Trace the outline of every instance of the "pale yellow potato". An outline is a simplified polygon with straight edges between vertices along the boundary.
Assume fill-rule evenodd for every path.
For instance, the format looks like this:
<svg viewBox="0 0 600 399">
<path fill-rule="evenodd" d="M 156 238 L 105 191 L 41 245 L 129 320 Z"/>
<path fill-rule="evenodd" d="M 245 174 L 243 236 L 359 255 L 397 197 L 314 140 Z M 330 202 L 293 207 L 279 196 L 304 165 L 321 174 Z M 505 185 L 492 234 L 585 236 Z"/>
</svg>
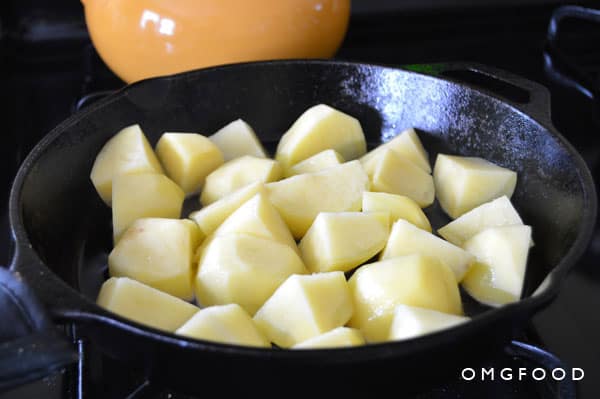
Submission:
<svg viewBox="0 0 600 399">
<path fill-rule="evenodd" d="M 264 148 L 258 139 L 254 131 L 250 125 L 241 119 L 237 119 L 224 127 L 209 137 L 209 138 L 221 151 L 226 162 L 246 155 L 262 158 L 266 158 L 267 154 Z"/>
<path fill-rule="evenodd" d="M 214 232 L 214 236 L 222 235 L 226 235 L 230 233 L 244 233 L 276 241 L 290 247 L 296 252 L 300 254 L 298 247 L 289 229 L 278 212 L 270 202 L 265 192 L 259 192 L 233 212 Z"/>
<path fill-rule="evenodd" d="M 477 257 L 477 262 L 473 268 L 465 277 L 462 282 L 463 288 L 474 298 L 480 302 L 493 306 L 498 306 L 519 300 L 521 296 L 523 287 L 531 238 L 531 227 L 524 225 L 514 225 L 488 228 L 475 235 L 464 244 L 464 248 Z"/>
<path fill-rule="evenodd" d="M 206 206 L 243 187 L 256 182 L 266 183 L 276 181 L 282 178 L 283 174 L 282 168 L 277 161 L 270 159 L 254 157 L 255 156 L 244 156 L 227 162 L 215 170 L 206 177 L 205 184 L 200 197 L 201 203 Z"/>
<path fill-rule="evenodd" d="M 388 149 L 392 150 L 402 158 L 409 160 L 429 174 L 431 173 L 431 168 L 428 155 L 423 146 L 416 132 L 413 128 L 406 129 L 390 140 L 382 144 L 365 154 L 360 160 L 363 164 L 367 164 L 371 159 L 380 156 L 380 153 Z"/>
<path fill-rule="evenodd" d="M 466 241 L 486 228 L 510 225 L 524 225 L 521 218 L 506 195 L 481 205 L 465 213 L 456 219 L 439 229 L 438 232 L 444 239 L 458 246 L 463 246 Z"/>
<path fill-rule="evenodd" d="M 418 203 L 422 207 L 426 207 L 433 203 L 435 196 L 434 184 L 432 176 L 410 161 L 399 156 L 392 149 L 384 149 L 363 165 L 371 181 L 371 191 L 382 192 L 406 196 Z"/>
<path fill-rule="evenodd" d="M 319 213 L 324 212 L 358 211 L 361 209 L 362 193 L 369 189 L 369 181 L 359 161 L 351 161 L 328 169 L 321 172 L 303 174 L 287 178 L 278 182 L 267 184 L 266 186 L 270 201 L 276 207 L 296 239 L 301 239 Z"/>
<path fill-rule="evenodd" d="M 187 195 L 199 192 L 203 185 L 206 176 L 224 163 L 223 155 L 217 146 L 207 138 L 199 134 L 191 133 L 181 133 L 167 132 L 162 135 L 157 144 L 156 148 L 156 152 L 161 163 L 164 167 L 168 176 L 176 183 L 180 186 Z"/>
<path fill-rule="evenodd" d="M 236 233 L 231 233 L 223 236 L 213 236 L 205 247 L 200 258 L 195 284 L 196 297 L 203 306 L 217 305 L 236 303 L 243 307 L 249 314 L 253 315 L 273 293 L 281 283 L 293 274 L 301 274 L 306 273 L 306 269 L 299 255 L 287 245 L 268 239 L 246 234 Z"/>
<path fill-rule="evenodd" d="M 397 305 L 402 304 L 427 308 L 457 315 L 462 315 L 462 305 L 457 283 L 450 268 L 435 258 L 421 255 L 408 255 L 364 265 L 357 269 L 349 281 L 354 303 L 354 314 L 348 326 L 360 329 L 368 342 L 381 342 L 387 340 L 395 309 Z"/>
<path fill-rule="evenodd" d="M 334 149 L 346 160 L 355 160 L 366 153 L 366 140 L 360 122 L 355 118 L 325 104 L 319 104 L 308 109 L 300 116 L 282 137 L 278 145 L 275 157 L 286 171 L 292 166 L 326 149 Z"/>
<path fill-rule="evenodd" d="M 435 185 L 436 195 L 441 206 L 446 213 L 454 219 L 482 204 L 502 196 L 512 197 L 517 181 L 517 174 L 509 169 L 501 167 L 481 158 L 456 156 L 438 154 L 435 165 L 433 176 Z"/>
<path fill-rule="evenodd" d="M 430 223 L 420 206 L 413 200 L 405 196 L 394 194 L 378 192 L 363 192 L 362 207 L 363 212 L 389 212 L 392 224 L 399 219 L 403 219 L 424 230 L 430 232 L 432 231 Z"/>
<path fill-rule="evenodd" d="M 291 347 L 291 349 L 321 349 L 341 347 L 359 346 L 365 344 L 365 342 L 361 332 L 356 329 L 345 327 L 339 327 L 327 332 L 299 343 Z"/>
<path fill-rule="evenodd" d="M 195 221 L 199 226 L 203 233 L 207 236 L 211 234 L 236 210 L 245 202 L 260 192 L 266 192 L 264 188 L 264 184 L 260 182 L 255 182 L 241 188 L 204 207 L 197 211 L 190 213 L 189 218 Z"/>
<path fill-rule="evenodd" d="M 360 212 L 322 212 L 316 218 L 312 225 L 304 236 L 299 245 L 304 263 L 311 272 L 349 271 L 379 253 L 385 245 L 389 234 L 389 214 L 385 212 L 364 213 Z"/>
<path fill-rule="evenodd" d="M 102 284 L 97 300 L 98 305 L 121 316 L 158 329 L 173 332 L 181 326 L 196 313 L 199 309 L 194 305 L 127 277 L 111 277 Z"/>
<path fill-rule="evenodd" d="M 114 242 L 117 243 L 125 230 L 136 220 L 142 218 L 179 218 L 180 216 L 185 194 L 177 184 L 164 175 L 153 173 L 141 173 L 137 174 L 118 175 L 113 181 L 112 204 L 112 214 Z"/>
<path fill-rule="evenodd" d="M 199 227 L 191 220 L 168 219 L 162 218 L 145 218 L 137 220 L 128 228 L 110 254 L 108 259 L 109 275 L 116 277 L 128 277 L 185 300 L 189 301 L 193 299 L 193 290 L 192 283 L 194 271 L 193 262 L 194 253 L 200 244 L 202 237 Z"/>
<path fill-rule="evenodd" d="M 474 256 L 468 252 L 432 234 L 425 231 L 400 218 L 393 226 L 385 248 L 381 254 L 380 260 L 412 254 L 421 254 L 436 258 L 440 261 L 445 264 L 453 271 L 456 281 L 460 282 L 464 277 L 468 270 L 474 260 Z"/>
<path fill-rule="evenodd" d="M 299 174 L 319 172 L 332 166 L 335 166 L 345 162 L 342 156 L 336 151 L 332 149 L 328 149 L 314 155 L 290 167 L 286 172 L 286 177 Z"/>
<path fill-rule="evenodd" d="M 139 125 L 136 124 L 125 128 L 120 131 L 108 141 L 97 155 L 90 176 L 93 184 L 103 201 L 110 206 L 112 199 L 112 189 L 113 179 L 120 174 L 147 172 L 163 173 L 162 168 L 157 158 Z"/>
<path fill-rule="evenodd" d="M 418 337 L 427 334 L 436 332 L 456 326 L 470 320 L 470 318 L 441 312 L 429 309 L 405 305 L 401 304 L 396 306 L 390 329 L 388 340 L 403 340 Z"/>
<path fill-rule="evenodd" d="M 213 306 L 202 309 L 175 332 L 176 334 L 197 339 L 212 341 L 230 344 L 263 347 L 271 347 L 271 345 L 258 329 L 250 316 L 243 308 L 236 304 L 226 304 L 228 305 Z"/>
<path fill-rule="evenodd" d="M 258 311 L 254 317 L 258 327 L 270 341 L 281 347 L 288 348 L 333 329 L 342 326 L 349 320 L 353 313 L 352 298 L 344 274 L 340 272 L 330 272 L 308 275 L 292 275 L 280 286 Z"/>
</svg>

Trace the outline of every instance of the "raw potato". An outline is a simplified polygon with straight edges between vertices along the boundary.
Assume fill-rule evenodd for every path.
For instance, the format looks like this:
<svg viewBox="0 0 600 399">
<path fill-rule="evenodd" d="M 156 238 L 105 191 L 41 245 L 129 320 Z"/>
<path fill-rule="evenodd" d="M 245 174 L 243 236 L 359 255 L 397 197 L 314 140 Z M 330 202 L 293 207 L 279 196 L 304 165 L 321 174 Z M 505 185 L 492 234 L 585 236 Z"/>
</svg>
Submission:
<svg viewBox="0 0 600 399">
<path fill-rule="evenodd" d="M 185 195 L 179 186 L 164 175 L 153 173 L 118 175 L 113 181 L 112 204 L 112 214 L 114 242 L 117 243 L 125 230 L 136 220 L 142 218 L 179 218 Z"/>
<path fill-rule="evenodd" d="M 112 277 L 103 283 L 97 301 L 98 305 L 121 316 L 158 329 L 173 332 L 194 315 L 199 309 L 195 306 L 178 298 L 126 277 Z"/>
<path fill-rule="evenodd" d="M 325 348 L 344 347 L 365 345 L 364 339 L 360 331 L 356 329 L 345 327 L 339 327 L 332 330 L 292 346 L 292 349 L 316 349 Z"/>
<path fill-rule="evenodd" d="M 393 319 L 390 330 L 389 340 L 403 340 L 413 338 L 427 334 L 450 328 L 470 320 L 468 317 L 460 316 L 439 312 L 434 310 L 404 305 L 398 305 L 395 310 Z"/>
<path fill-rule="evenodd" d="M 193 290 L 192 283 L 194 271 L 193 264 L 193 256 L 202 239 L 202 235 L 198 226 L 192 220 L 165 219 L 159 218 L 146 218 L 135 221 L 127 230 L 109 255 L 108 262 L 110 276 L 119 277 L 129 277 L 167 293 L 188 301 L 193 299 Z"/>
<path fill-rule="evenodd" d="M 364 213 L 360 212 L 322 212 L 318 216 L 299 244 L 303 259 L 310 272 L 349 271 L 379 253 L 385 245 L 389 234 L 389 214 L 385 212 Z"/>
<path fill-rule="evenodd" d="M 186 195 L 199 192 L 203 184 L 205 179 L 211 172 L 224 163 L 223 156 L 218 147 L 207 138 L 199 134 L 191 133 L 164 133 L 158 142 L 156 148 L 156 152 L 161 163 L 164 167 L 168 176 L 183 189 Z"/>
<path fill-rule="evenodd" d="M 474 260 L 474 256 L 468 252 L 434 235 L 416 227 L 405 220 L 399 219 L 393 226 L 388 241 L 384 250 L 381 255 L 381 260 L 417 253 L 437 258 L 440 261 L 445 264 L 453 271 L 456 281 L 460 282 L 464 277 L 468 270 Z"/>
<path fill-rule="evenodd" d="M 427 207 L 433 203 L 435 196 L 434 184 L 432 176 L 410 161 L 399 156 L 392 149 L 385 149 L 365 163 L 363 165 L 370 179 L 372 191 L 383 192 L 407 196 L 416 202 L 422 207 Z"/>
<path fill-rule="evenodd" d="M 162 173 L 162 169 L 160 164 L 139 125 L 136 124 L 125 128 L 120 131 L 106 143 L 96 157 L 94 164 L 92 168 L 90 177 L 98 193 L 104 202 L 110 206 L 112 199 L 112 184 L 115 177 L 121 174 L 125 174 L 143 172 L 149 172 Z"/>
<path fill-rule="evenodd" d="M 199 226 L 203 233 L 207 236 L 211 234 L 237 209 L 244 203 L 258 193 L 262 192 L 266 192 L 264 188 L 264 184 L 260 182 L 256 182 L 241 188 L 203 208 L 190 214 L 189 218 L 195 221 Z"/>
<path fill-rule="evenodd" d="M 341 271 L 308 275 L 292 275 L 281 285 L 256 313 L 254 319 L 260 329 L 272 342 L 281 347 L 288 348 L 333 329 L 344 325 L 352 315 L 353 309 L 351 295 L 344 275 Z"/>
<path fill-rule="evenodd" d="M 226 163 L 208 175 L 206 179 L 204 188 L 201 194 L 200 201 L 204 206 L 208 205 L 237 190 L 252 183 L 259 182 L 264 183 L 273 182 L 281 179 L 283 172 L 278 162 L 271 159 L 261 158 L 250 156 L 243 156 Z"/>
<path fill-rule="evenodd" d="M 369 192 L 363 192 L 362 207 L 363 212 L 390 212 L 391 224 L 399 219 L 403 219 L 424 230 L 430 232 L 432 231 L 430 223 L 426 216 L 418 204 L 408 197 L 389 193 Z"/>
<path fill-rule="evenodd" d="M 286 177 L 299 174 L 319 172 L 332 166 L 335 166 L 344 163 L 344 159 L 336 150 L 328 149 L 312 156 L 290 167 L 287 171 Z"/>
<path fill-rule="evenodd" d="M 433 173 L 437 198 L 445 212 L 454 219 L 482 204 L 504 195 L 510 198 L 514 191 L 518 177 L 515 172 L 499 166 L 481 158 L 456 156 L 439 154 L 436 160 Z"/>
<path fill-rule="evenodd" d="M 354 302 L 354 314 L 349 324 L 351 327 L 360 328 L 368 342 L 379 342 L 387 340 L 395 308 L 400 304 L 422 307 L 462 316 L 462 305 L 457 284 L 453 274 L 449 267 L 434 258 L 427 257 L 422 255 L 408 255 L 377 262 L 361 266 L 348 281 Z"/>
<path fill-rule="evenodd" d="M 522 220 L 506 195 L 494 200 L 479 206 L 466 213 L 438 230 L 439 234 L 448 241 L 458 246 L 462 247 L 465 242 L 476 234 L 489 227 L 496 227 L 510 225 L 523 225 Z"/>
<path fill-rule="evenodd" d="M 346 160 L 355 160 L 366 153 L 366 143 L 363 131 L 359 121 L 353 117 L 324 104 L 320 104 L 307 109 L 281 138 L 278 145 L 275 157 L 286 171 L 293 165 L 327 149 L 334 149 Z"/>
<path fill-rule="evenodd" d="M 431 174 L 431 168 L 428 155 L 423 146 L 417 134 L 413 128 L 409 128 L 396 136 L 387 142 L 380 145 L 366 154 L 360 159 L 363 164 L 367 163 L 371 159 L 380 155 L 380 153 L 387 149 L 392 150 L 401 157 L 410 161 L 429 174 Z"/>
<path fill-rule="evenodd" d="M 267 154 L 251 126 L 241 119 L 237 119 L 224 127 L 208 138 L 221 150 L 226 162 L 246 155 L 262 158 L 266 158 Z"/>
<path fill-rule="evenodd" d="M 486 229 L 474 236 L 465 243 L 464 248 L 477 257 L 477 263 L 464 279 L 462 285 L 471 296 L 480 302 L 493 306 L 498 306 L 519 300 L 522 292 L 531 238 L 531 227 L 523 225 L 493 227 Z"/>
<path fill-rule="evenodd" d="M 176 334 L 192 338 L 212 341 L 230 344 L 263 347 L 271 347 L 271 345 L 257 328 L 253 320 L 243 308 L 236 304 L 225 305 L 208 307 L 200 310 L 195 315 L 176 331 Z"/>
<path fill-rule="evenodd" d="M 266 187 L 272 204 L 276 207 L 296 239 L 302 238 L 320 212 L 360 211 L 361 207 L 362 193 L 369 189 L 369 181 L 359 161 L 351 161 L 328 169 L 321 172 L 298 175 L 273 183 L 267 184 Z"/>
<path fill-rule="evenodd" d="M 195 282 L 196 297 L 203 306 L 217 305 L 236 303 L 243 307 L 249 314 L 253 315 L 271 295 L 281 283 L 294 273 L 301 274 L 306 273 L 306 269 L 300 257 L 288 246 L 275 241 L 246 234 L 231 234 L 216 236 L 211 239 L 209 244 L 205 247 L 201 256 Z"/>
</svg>

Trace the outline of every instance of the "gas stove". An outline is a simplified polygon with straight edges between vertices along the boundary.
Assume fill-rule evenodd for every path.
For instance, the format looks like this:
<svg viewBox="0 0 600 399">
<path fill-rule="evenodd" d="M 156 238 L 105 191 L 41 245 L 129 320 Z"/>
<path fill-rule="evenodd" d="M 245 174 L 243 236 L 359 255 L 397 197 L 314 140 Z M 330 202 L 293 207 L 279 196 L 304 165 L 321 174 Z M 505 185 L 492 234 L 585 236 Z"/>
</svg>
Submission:
<svg viewBox="0 0 600 399">
<path fill-rule="evenodd" d="M 584 95 L 555 81 L 544 69 L 544 53 L 548 26 L 555 2 L 538 1 L 506 6 L 491 3 L 475 7 L 464 1 L 460 8 L 450 7 L 446 2 L 428 7 L 416 6 L 417 2 L 402 10 L 386 2 L 374 2 L 374 8 L 358 2 L 345 42 L 336 57 L 341 59 L 402 66 L 454 61 L 483 63 L 507 70 L 543 84 L 552 92 L 552 122 L 584 157 L 598 186 L 600 182 L 600 128 L 597 105 Z M 52 13 L 27 12 L 18 4 L 1 8 L 3 28 L 0 55 L 5 72 L 0 77 L 4 91 L 2 108 L 6 111 L 0 174 L 0 205 L 5 209 L 10 183 L 22 159 L 44 134 L 72 113 L 109 94 L 124 85 L 102 62 L 89 42 L 80 10 L 77 5 L 64 0 Z M 501 352 L 492 352 L 484 363 L 473 365 L 472 370 L 444 381 L 426 386 L 414 398 L 577 398 L 590 399 L 600 397 L 600 313 L 596 311 L 600 306 L 600 229 L 597 228 L 588 251 L 563 284 L 560 295 L 552 305 L 536 316 L 518 339 Z M 79 354 L 79 363 L 45 378 L 1 394 L 0 398 L 189 398 L 165 384 L 157 384 L 144 373 L 144 365 L 125 364 L 104 355 L 90 342 L 79 336 L 75 326 L 63 326 Z M 580 25 L 565 33 L 577 59 L 589 74 L 600 72 L 600 29 Z M 546 378 L 538 381 L 533 374 L 520 379 L 520 368 L 545 370 L 562 369 L 577 373 L 575 380 Z M 12 253 L 5 215 L 0 230 L 0 264 L 8 264 Z"/>
</svg>

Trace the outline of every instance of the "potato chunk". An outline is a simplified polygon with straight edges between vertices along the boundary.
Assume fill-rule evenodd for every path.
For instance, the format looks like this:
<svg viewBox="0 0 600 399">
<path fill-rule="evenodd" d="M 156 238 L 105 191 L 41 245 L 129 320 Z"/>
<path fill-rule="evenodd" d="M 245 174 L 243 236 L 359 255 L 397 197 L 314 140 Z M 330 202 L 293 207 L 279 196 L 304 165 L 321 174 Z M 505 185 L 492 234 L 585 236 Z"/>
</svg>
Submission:
<svg viewBox="0 0 600 399">
<path fill-rule="evenodd" d="M 363 192 L 362 207 L 363 212 L 389 212 L 391 217 L 392 224 L 399 219 L 403 219 L 424 230 L 430 232 L 432 231 L 430 223 L 425 214 L 417 203 L 408 197 L 389 193 L 369 192 Z"/>
<path fill-rule="evenodd" d="M 236 304 L 226 304 L 228 305 L 213 306 L 199 310 L 195 315 L 176 331 L 176 334 L 193 338 L 237 345 L 255 346 L 262 347 L 272 347 L 266 339 L 258 329 L 252 319 L 245 310 Z"/>
<path fill-rule="evenodd" d="M 199 192 L 207 176 L 224 162 L 222 154 L 218 147 L 207 138 L 199 134 L 191 133 L 167 133 L 162 135 L 156 146 L 156 151 L 160 161 L 166 170 L 168 176 L 183 189 L 186 195 Z"/>
<path fill-rule="evenodd" d="M 434 235 L 416 227 L 405 220 L 399 219 L 393 226 L 388 241 L 384 250 L 381 255 L 382 260 L 405 255 L 417 253 L 434 257 L 451 268 L 457 281 L 460 282 L 463 278 L 474 260 L 474 256 L 468 252 Z"/>
<path fill-rule="evenodd" d="M 273 342 L 279 346 L 287 348 L 328 331 L 344 325 L 350 318 L 353 311 L 351 295 L 344 275 L 341 271 L 308 275 L 292 275 L 281 285 L 256 313 L 254 319 L 261 331 Z"/>
<path fill-rule="evenodd" d="M 467 212 L 438 230 L 439 234 L 448 241 L 458 246 L 462 247 L 465 242 L 476 234 L 489 227 L 496 227 L 508 225 L 523 225 L 522 220 L 510 201 L 505 195 L 494 200 L 481 205 Z"/>
<path fill-rule="evenodd" d="M 299 274 L 306 273 L 306 269 L 300 257 L 288 246 L 275 241 L 246 234 L 239 233 L 213 237 L 202 253 L 196 278 L 196 296 L 203 306 L 237 303 L 252 315 L 256 312 L 286 278 L 294 273 Z"/>
<path fill-rule="evenodd" d="M 127 230 L 111 252 L 108 259 L 109 275 L 117 277 L 129 277 L 167 293 L 188 301 L 193 299 L 192 281 L 193 277 L 193 255 L 201 240 L 201 233 L 199 227 L 191 220 L 164 219 L 158 218 L 146 218 L 135 221 Z"/>
<path fill-rule="evenodd" d="M 144 172 L 149 172 L 162 173 L 162 169 L 160 164 L 139 125 L 136 124 L 125 128 L 120 131 L 108 141 L 97 155 L 91 171 L 91 180 L 98 193 L 104 202 L 110 206 L 112 199 L 112 189 L 113 179 L 117 176 L 121 174 Z"/>
<path fill-rule="evenodd" d="M 116 176 L 113 182 L 112 205 L 112 214 L 114 243 L 118 242 L 123 232 L 136 220 L 142 218 L 179 218 L 185 195 L 179 186 L 164 175 L 152 173 L 141 173 Z"/>
<path fill-rule="evenodd" d="M 408 255 L 377 262 L 361 266 L 348 281 L 354 302 L 354 314 L 349 324 L 351 327 L 360 328 L 368 342 L 379 342 L 387 340 L 395 308 L 400 304 L 422 307 L 456 315 L 462 315 L 462 306 L 457 283 L 451 270 L 447 266 L 436 259 L 420 255 Z"/>
<path fill-rule="evenodd" d="M 343 158 L 337 151 L 330 149 L 323 151 L 308 158 L 294 165 L 288 169 L 286 175 L 287 177 L 298 174 L 319 172 L 332 166 L 338 165 L 344 162 Z"/>
<path fill-rule="evenodd" d="M 508 169 L 501 167 L 481 158 L 473 157 L 452 156 L 439 153 L 434 168 L 434 178 L 436 194 L 441 206 L 448 215 L 454 219 L 482 204 L 504 195 L 510 198 L 514 191 L 517 180 L 516 173 Z"/>
<path fill-rule="evenodd" d="M 393 150 L 385 149 L 363 164 L 371 182 L 371 191 L 382 192 L 406 196 L 418 203 L 422 207 L 428 206 L 434 201 L 435 195 L 434 185 L 432 176 L 420 168 L 410 161 L 399 156 Z"/>
<path fill-rule="evenodd" d="M 327 149 L 334 149 L 346 160 L 355 160 L 366 153 L 366 143 L 363 131 L 359 121 L 355 118 L 325 104 L 319 104 L 308 109 L 300 116 L 282 137 L 277 147 L 276 158 L 286 171 L 293 165 Z"/>
<path fill-rule="evenodd" d="M 204 206 L 208 205 L 233 192 L 249 184 L 257 182 L 265 183 L 279 180 L 283 174 L 282 170 L 278 162 L 270 159 L 248 156 L 244 156 L 228 162 L 224 164 L 208 175 L 200 198 L 201 202 Z"/>
<path fill-rule="evenodd" d="M 400 304 L 396 307 L 390 329 L 389 340 L 401 340 L 408 339 L 450 328 L 470 320 L 468 317 L 460 316 L 439 312 L 434 310 Z"/>
<path fill-rule="evenodd" d="M 389 231 L 389 213 L 337 212 L 333 213 L 327 212 L 321 212 L 317 217 L 301 241 L 299 247 L 306 265 L 310 272 L 349 271 L 377 254 L 385 246 Z"/>
<path fill-rule="evenodd" d="M 362 193 L 369 189 L 369 181 L 359 161 L 351 161 L 328 169 L 321 172 L 298 175 L 273 183 L 266 185 L 270 200 L 280 213 L 296 239 L 301 239 L 319 213 L 326 212 L 359 211 L 361 207 Z"/>
<path fill-rule="evenodd" d="M 380 153 L 388 149 L 392 150 L 401 157 L 410 161 L 429 174 L 431 173 L 431 167 L 429 163 L 428 155 L 423 146 L 416 132 L 413 128 L 409 128 L 385 143 L 380 145 L 366 154 L 360 159 L 363 164 L 365 164 L 374 158 L 380 156 Z"/>
<path fill-rule="evenodd" d="M 226 162 L 246 155 L 262 158 L 266 158 L 267 154 L 251 126 L 241 119 L 237 119 L 224 127 L 209 137 L 209 138 L 221 151 Z"/>
<path fill-rule="evenodd" d="M 477 257 L 477 262 L 463 280 L 462 285 L 471 296 L 480 302 L 493 306 L 498 306 L 519 300 L 522 292 L 531 238 L 531 227 L 523 225 L 513 225 L 511 226 L 492 227 L 482 231 L 471 238 L 465 243 L 464 248 Z"/>
<path fill-rule="evenodd" d="M 126 277 L 112 277 L 103 283 L 97 301 L 98 305 L 121 316 L 158 329 L 173 332 L 194 315 L 199 309 L 195 306 L 178 298 Z"/>
<path fill-rule="evenodd" d="M 360 331 L 356 329 L 345 327 L 339 327 L 309 339 L 292 346 L 292 349 L 314 349 L 356 346 L 364 345 L 365 343 L 364 339 Z"/>
</svg>

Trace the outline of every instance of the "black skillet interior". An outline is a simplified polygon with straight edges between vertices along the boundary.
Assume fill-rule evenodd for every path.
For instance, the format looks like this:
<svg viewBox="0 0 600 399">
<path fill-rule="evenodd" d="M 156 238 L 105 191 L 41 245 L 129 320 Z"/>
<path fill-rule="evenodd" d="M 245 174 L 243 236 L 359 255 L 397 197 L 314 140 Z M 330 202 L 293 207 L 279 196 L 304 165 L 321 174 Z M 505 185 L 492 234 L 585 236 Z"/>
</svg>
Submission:
<svg viewBox="0 0 600 399">
<path fill-rule="evenodd" d="M 303 111 L 316 103 L 327 103 L 359 119 L 369 142 L 375 144 L 386 140 L 408 127 L 417 128 L 433 163 L 438 152 L 482 157 L 518 172 L 519 179 L 513 200 L 525 222 L 533 226 L 534 247 L 531 252 L 527 275 L 526 296 L 532 293 L 554 267 L 565 269 L 574 263 L 587 244 L 595 213 L 595 192 L 588 172 L 580 158 L 563 139 L 529 116 L 506 102 L 463 85 L 406 70 L 348 63 L 313 61 L 294 61 L 246 64 L 204 70 L 138 83 L 86 109 L 56 128 L 30 155 L 17 178 L 11 199 L 11 217 L 19 251 L 29 251 L 27 242 L 47 266 L 71 286 L 93 302 L 105 275 L 107 253 L 111 250 L 110 211 L 99 199 L 88 177 L 96 154 L 107 140 L 123 127 L 139 122 L 153 145 L 163 131 L 189 131 L 210 134 L 233 119 L 242 118 L 252 125 L 262 141 L 272 149 L 280 136 Z M 435 228 L 449 220 L 434 205 L 427 211 Z M 557 281 L 552 281 L 545 289 L 555 291 Z M 522 108 L 534 111 L 525 98 Z M 438 66 L 433 72 L 449 69 Z"/>
</svg>

